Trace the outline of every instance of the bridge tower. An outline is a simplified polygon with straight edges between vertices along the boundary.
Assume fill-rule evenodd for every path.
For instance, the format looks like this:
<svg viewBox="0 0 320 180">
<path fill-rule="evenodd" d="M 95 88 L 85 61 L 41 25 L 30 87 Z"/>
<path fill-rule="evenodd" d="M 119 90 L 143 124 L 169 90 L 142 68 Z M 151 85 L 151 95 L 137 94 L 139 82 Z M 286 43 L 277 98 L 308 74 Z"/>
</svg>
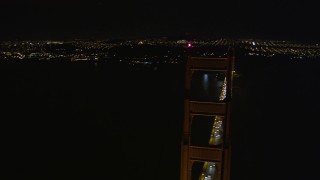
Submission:
<svg viewBox="0 0 320 180">
<path fill-rule="evenodd" d="M 230 113 L 231 109 L 232 87 L 235 57 L 233 48 L 228 48 L 225 57 L 201 57 L 189 56 L 187 60 L 185 72 L 185 87 L 186 93 L 184 105 L 184 113 L 183 132 L 181 146 L 181 155 L 180 180 L 230 180 L 231 150 L 230 133 L 230 122 L 231 118 Z"/>
</svg>

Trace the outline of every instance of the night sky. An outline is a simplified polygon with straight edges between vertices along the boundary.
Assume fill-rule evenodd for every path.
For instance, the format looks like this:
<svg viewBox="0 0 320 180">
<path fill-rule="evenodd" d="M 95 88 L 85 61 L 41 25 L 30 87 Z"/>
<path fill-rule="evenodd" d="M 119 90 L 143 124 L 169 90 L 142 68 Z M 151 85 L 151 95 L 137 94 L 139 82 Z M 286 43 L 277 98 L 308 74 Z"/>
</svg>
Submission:
<svg viewBox="0 0 320 180">
<path fill-rule="evenodd" d="M 175 1 L 163 0 L 150 1 L 143 0 L 133 1 L 115 0 L 111 1 L 93 0 L 30 0 L 26 1 L 22 0 L 7 0 L 1 2 L 0 11 L 0 18 L 1 24 L 0 39 L 57 39 L 80 38 L 130 38 L 160 36 L 175 36 L 179 35 L 190 34 L 201 37 L 224 37 L 247 38 L 292 39 L 313 40 L 318 41 L 320 37 L 319 33 L 320 29 L 317 25 L 318 15 L 316 2 L 309 2 L 301 0 L 279 0 L 249 1 L 245 0 L 221 1 Z"/>
</svg>

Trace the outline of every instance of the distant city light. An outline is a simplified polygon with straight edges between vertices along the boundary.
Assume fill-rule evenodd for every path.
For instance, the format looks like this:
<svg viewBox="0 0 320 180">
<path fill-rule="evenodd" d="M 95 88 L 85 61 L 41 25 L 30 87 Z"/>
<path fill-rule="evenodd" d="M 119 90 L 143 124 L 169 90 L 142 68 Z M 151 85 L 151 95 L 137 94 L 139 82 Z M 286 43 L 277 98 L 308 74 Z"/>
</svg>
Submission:
<svg viewBox="0 0 320 180">
<path fill-rule="evenodd" d="M 56 60 L 77 61 L 96 61 L 101 60 L 122 62 L 132 64 L 144 64 L 149 65 L 154 64 L 169 63 L 178 64 L 184 62 L 183 52 L 175 50 L 182 47 L 190 49 L 196 47 L 192 53 L 202 56 L 226 57 L 228 53 L 206 47 L 214 47 L 234 45 L 246 56 L 266 57 L 281 56 L 285 56 L 291 59 L 299 59 L 310 58 L 315 59 L 320 57 L 320 47 L 318 43 L 310 44 L 305 44 L 288 41 L 245 39 L 234 41 L 226 39 L 219 39 L 206 41 L 204 40 L 194 40 L 190 41 L 183 39 L 175 41 L 154 39 L 138 39 L 136 40 L 131 40 L 118 42 L 96 41 L 77 40 L 65 41 L 53 41 L 49 40 L 37 41 L 14 41 L 0 42 L 0 60 L 48 60 L 52 61 Z M 167 48 L 163 52 L 161 47 L 156 53 L 145 51 L 140 51 L 139 49 L 143 43 L 143 48 L 152 48 L 158 46 Z M 117 50 L 127 49 L 128 48 L 133 49 L 129 54 L 123 53 Z"/>
</svg>

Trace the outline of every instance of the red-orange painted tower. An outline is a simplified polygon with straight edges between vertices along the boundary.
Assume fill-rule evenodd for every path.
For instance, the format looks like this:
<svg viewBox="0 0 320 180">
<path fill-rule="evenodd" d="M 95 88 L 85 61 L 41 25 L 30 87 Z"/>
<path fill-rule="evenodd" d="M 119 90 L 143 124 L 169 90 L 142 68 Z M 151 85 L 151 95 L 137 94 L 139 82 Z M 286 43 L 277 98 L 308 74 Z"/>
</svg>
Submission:
<svg viewBox="0 0 320 180">
<path fill-rule="evenodd" d="M 230 119 L 232 88 L 232 84 L 235 58 L 233 49 L 229 48 L 226 53 L 227 55 L 223 57 L 197 57 L 189 56 L 186 65 L 185 84 L 186 94 L 184 106 L 184 123 L 182 140 L 181 145 L 181 180 L 230 180 L 231 151 L 230 132 Z"/>
</svg>

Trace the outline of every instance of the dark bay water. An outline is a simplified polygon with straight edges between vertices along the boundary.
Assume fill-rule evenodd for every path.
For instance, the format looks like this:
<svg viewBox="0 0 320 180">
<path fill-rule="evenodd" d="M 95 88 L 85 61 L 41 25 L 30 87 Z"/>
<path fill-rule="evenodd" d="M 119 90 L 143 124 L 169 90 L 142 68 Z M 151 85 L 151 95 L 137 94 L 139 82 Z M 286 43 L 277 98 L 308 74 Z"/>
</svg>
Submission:
<svg viewBox="0 0 320 180">
<path fill-rule="evenodd" d="M 233 170 L 234 176 L 249 179 L 318 179 L 319 175 L 313 163 L 319 161 L 319 148 L 316 144 L 319 136 L 317 123 L 319 107 L 320 73 L 320 64 L 319 60 L 292 60 L 284 58 L 264 59 L 247 58 L 240 59 L 237 65 L 240 75 L 237 81 L 239 88 L 234 91 L 234 108 L 232 124 L 233 130 L 234 153 L 233 156 L 234 166 Z"/>
<path fill-rule="evenodd" d="M 80 178 L 95 179 L 179 179 L 180 157 L 180 142 L 183 117 L 184 79 L 184 71 L 182 65 L 162 65 L 155 72 L 153 68 L 134 68 L 106 63 L 80 62 L 76 63 L 56 62 L 0 62 L 1 98 L 1 138 L 3 151 L 2 155 L 6 173 L 10 178 L 57 179 L 76 179 Z M 317 119 L 320 84 L 318 79 L 319 75 L 319 62 L 315 60 L 299 61 L 280 59 L 259 59 L 240 57 L 236 68 L 239 75 L 236 79 L 233 100 L 232 127 L 233 160 L 232 179 L 317 179 L 316 167 L 310 164 L 319 162 L 317 142 L 318 132 Z M 204 90 L 212 87 L 201 86 Z"/>
<path fill-rule="evenodd" d="M 2 107 L 1 126 L 4 130 L 2 134 L 6 170 L 11 177 L 42 179 L 75 179 L 79 178 L 96 179 L 104 178 L 109 179 L 150 179 L 165 179 L 168 175 L 176 179 L 179 175 L 180 139 L 182 120 L 183 96 L 181 87 L 182 69 L 174 66 L 162 67 L 155 71 L 148 69 L 140 70 L 103 63 L 96 64 L 88 63 L 17 62 L 1 63 L 1 101 Z"/>
</svg>

